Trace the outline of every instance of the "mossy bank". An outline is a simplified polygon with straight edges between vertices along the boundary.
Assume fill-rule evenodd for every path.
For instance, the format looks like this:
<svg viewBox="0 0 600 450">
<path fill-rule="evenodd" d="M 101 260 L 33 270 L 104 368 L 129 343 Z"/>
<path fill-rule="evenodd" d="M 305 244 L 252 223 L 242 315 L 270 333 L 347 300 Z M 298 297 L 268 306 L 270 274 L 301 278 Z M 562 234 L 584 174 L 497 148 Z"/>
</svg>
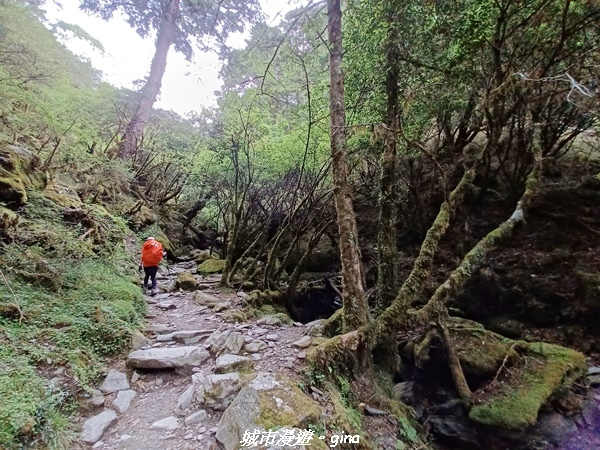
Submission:
<svg viewBox="0 0 600 450">
<path fill-rule="evenodd" d="M 4 239 L 0 247 L 0 399 L 0 448 L 13 449 L 28 447 L 41 448 L 68 448 L 74 434 L 73 425 L 67 418 L 75 409 L 77 396 L 90 387 L 105 370 L 102 358 L 119 352 L 127 347 L 132 333 L 140 324 L 144 315 L 145 307 L 135 270 L 135 258 L 127 250 L 126 243 L 135 244 L 137 239 L 128 229 L 123 220 L 110 214 L 99 205 L 85 205 L 72 198 L 74 204 L 68 206 L 56 194 L 56 189 L 46 191 L 28 191 L 23 205 L 16 211 L 9 210 L 19 219 L 2 230 Z"/>
</svg>

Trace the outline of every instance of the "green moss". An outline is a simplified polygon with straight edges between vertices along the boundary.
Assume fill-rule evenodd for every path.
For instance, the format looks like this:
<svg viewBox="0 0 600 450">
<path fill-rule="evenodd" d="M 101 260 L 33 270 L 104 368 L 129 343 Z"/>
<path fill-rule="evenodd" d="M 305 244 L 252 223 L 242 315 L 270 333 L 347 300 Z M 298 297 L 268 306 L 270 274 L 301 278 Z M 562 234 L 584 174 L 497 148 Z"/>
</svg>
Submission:
<svg viewBox="0 0 600 450">
<path fill-rule="evenodd" d="M 0 236 L 13 237 L 17 230 L 19 219 L 15 212 L 0 205 Z"/>
<path fill-rule="evenodd" d="M 187 272 L 183 272 L 178 274 L 177 275 L 175 285 L 176 287 L 186 291 L 193 291 L 197 289 L 198 285 L 197 281 L 191 273 Z"/>
<path fill-rule="evenodd" d="M 35 428 L 39 425 L 36 420 L 36 413 L 44 398 L 44 388 L 42 379 L 37 376 L 34 369 L 25 358 L 20 357 L 9 351 L 8 347 L 0 347 L 0 396 L 3 400 L 0 404 L 0 447 L 17 448 L 16 440 L 17 436 L 32 436 L 35 432 Z"/>
<path fill-rule="evenodd" d="M 522 430 L 536 423 L 539 410 L 553 396 L 568 388 L 576 379 L 584 375 L 586 371 L 586 364 L 584 355 L 576 351 L 555 345 L 543 343 L 519 343 L 527 358 L 527 363 L 516 380 L 510 379 L 503 383 L 492 397 L 479 404 L 475 404 L 472 408 L 469 415 L 471 420 L 485 425 L 514 430 Z"/>
<path fill-rule="evenodd" d="M 7 280 L 0 280 L 0 311 L 9 312 L 0 316 L 0 327 L 3 331 L 0 343 L 0 417 L 0 448 L 27 448 L 32 441 L 44 442 L 51 448 L 70 448 L 58 441 L 68 440 L 70 429 L 61 408 L 68 393 L 48 393 L 42 374 L 64 367 L 65 384 L 72 391 L 83 389 L 96 382 L 103 369 L 102 357 L 127 349 L 132 332 L 139 326 L 146 311 L 139 284 L 131 282 L 136 265 L 131 255 L 127 254 L 121 243 L 125 233 L 119 220 L 110 216 L 101 208 L 89 208 L 90 214 L 102 229 L 102 244 L 98 247 L 91 242 L 79 238 L 86 230 L 81 224 L 63 221 L 62 207 L 39 192 L 31 191 L 13 243 L 3 245 L 0 255 L 0 266 Z M 26 318 L 20 322 L 13 305 L 18 305 Z"/>
<path fill-rule="evenodd" d="M 325 336 L 332 337 L 338 335 L 342 333 L 342 328 L 343 322 L 342 324 L 343 315 L 342 313 L 343 309 L 338 309 L 335 313 L 324 322 L 323 327 L 323 332 Z"/>
<path fill-rule="evenodd" d="M 291 382 L 285 382 L 285 389 L 279 388 L 258 391 L 260 407 L 260 414 L 256 424 L 266 429 L 275 429 L 287 426 L 301 428 L 306 428 L 309 423 L 315 423 L 320 417 L 322 411 L 320 407 Z M 278 403 L 276 398 L 282 401 Z"/>
<path fill-rule="evenodd" d="M 455 348 L 463 370 L 468 379 L 470 377 L 475 377 L 479 379 L 490 376 L 494 376 L 508 355 L 507 363 L 510 364 L 519 357 L 513 346 L 514 341 L 495 333 L 484 329 L 481 325 L 475 322 L 463 319 L 453 318 L 448 328 L 451 340 Z"/>
<path fill-rule="evenodd" d="M 20 206 L 27 202 L 28 199 L 26 189 L 40 189 L 46 184 L 46 176 L 44 172 L 37 170 L 38 160 L 36 156 L 31 152 L 22 148 L 5 144 L 0 144 L 0 198 L 9 205 Z"/>
<path fill-rule="evenodd" d="M 158 220 L 157 215 L 149 208 L 143 205 L 132 217 L 131 215 L 130 221 L 136 229 L 146 227 L 155 224 Z"/>
<path fill-rule="evenodd" d="M 225 265 L 225 260 L 215 259 L 209 259 L 198 266 L 197 271 L 200 274 L 204 275 L 208 275 L 217 273 L 221 273 L 224 269 Z"/>
<path fill-rule="evenodd" d="M 23 180 L 18 175 L 12 174 L 0 169 L 0 197 L 7 203 L 11 205 L 20 206 L 27 202 L 27 196 Z"/>
<path fill-rule="evenodd" d="M 77 194 L 67 187 L 56 183 L 52 183 L 46 187 L 44 193 L 45 197 L 49 199 L 58 205 L 63 207 L 74 208 L 79 208 L 85 205 L 81 201 Z"/>
</svg>

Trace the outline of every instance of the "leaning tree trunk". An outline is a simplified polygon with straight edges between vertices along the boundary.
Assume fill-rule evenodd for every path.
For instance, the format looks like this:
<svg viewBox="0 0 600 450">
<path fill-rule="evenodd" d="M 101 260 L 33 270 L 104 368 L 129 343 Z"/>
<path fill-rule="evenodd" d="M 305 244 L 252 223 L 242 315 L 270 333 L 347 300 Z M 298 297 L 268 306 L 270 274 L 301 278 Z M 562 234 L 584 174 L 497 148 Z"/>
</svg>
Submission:
<svg viewBox="0 0 600 450">
<path fill-rule="evenodd" d="M 345 331 L 354 330 L 367 322 L 368 308 L 362 278 L 361 262 L 356 221 L 352 203 L 352 193 L 349 181 L 349 170 L 347 158 L 345 121 L 344 84 L 342 68 L 342 32 L 341 28 L 342 18 L 340 0 L 328 0 L 328 30 L 330 46 L 330 92 L 332 168 L 334 188 L 334 195 L 340 239 L 340 248 L 342 271 L 343 297 L 343 321 Z"/>
<path fill-rule="evenodd" d="M 396 13 L 390 13 L 387 21 L 388 25 L 387 50 L 385 67 L 386 79 L 387 106 L 385 124 L 384 146 L 382 154 L 380 184 L 378 246 L 377 312 L 381 312 L 386 309 L 392 302 L 396 295 L 398 286 L 397 264 L 396 221 L 396 166 L 398 119 L 398 105 L 399 91 L 398 82 L 399 76 L 398 55 L 397 20 Z"/>
<path fill-rule="evenodd" d="M 395 335 L 400 328 L 412 328 L 433 321 L 443 321 L 448 315 L 447 302 L 456 297 L 475 273 L 487 262 L 489 255 L 499 242 L 511 236 L 517 226 L 525 222 L 525 217 L 532 199 L 539 187 L 542 170 L 542 161 L 539 124 L 533 123 L 533 147 L 534 165 L 527 178 L 525 190 L 511 216 L 479 241 L 464 257 L 457 267 L 437 289 L 427 303 L 417 311 L 410 311 L 406 308 L 411 302 L 399 295 L 389 307 L 374 321 L 367 324 L 356 330 L 335 337 L 320 345 L 310 357 L 310 363 L 319 370 L 327 370 L 327 367 L 336 367 L 340 370 L 357 370 L 364 366 L 363 360 L 386 336 Z M 437 221 L 446 222 L 442 217 L 448 214 L 441 211 L 428 234 L 438 234 L 432 231 L 440 227 Z M 430 250 L 421 248 L 422 252 L 417 259 L 416 266 L 420 257 L 429 254 Z M 409 299 L 414 298 L 409 288 L 406 293 Z M 466 389 L 461 395 L 468 397 Z"/>
<path fill-rule="evenodd" d="M 166 69 L 167 57 L 170 47 L 175 39 L 176 27 L 176 23 L 180 14 L 179 4 L 181 0 L 170 0 L 166 8 L 157 33 L 156 45 L 155 53 L 151 65 L 150 74 L 142 90 L 137 108 L 131 120 L 127 126 L 123 137 L 119 145 L 118 153 L 118 157 L 124 159 L 130 159 L 136 152 L 138 143 L 143 133 L 146 124 L 149 118 L 154 103 L 160 91 L 163 76 Z"/>
</svg>

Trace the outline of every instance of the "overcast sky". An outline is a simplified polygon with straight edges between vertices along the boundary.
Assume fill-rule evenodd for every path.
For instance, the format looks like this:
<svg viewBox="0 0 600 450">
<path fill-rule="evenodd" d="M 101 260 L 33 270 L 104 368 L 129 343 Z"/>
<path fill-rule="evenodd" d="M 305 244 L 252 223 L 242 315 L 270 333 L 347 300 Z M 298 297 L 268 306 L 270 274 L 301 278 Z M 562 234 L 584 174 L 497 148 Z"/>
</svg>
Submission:
<svg viewBox="0 0 600 450">
<path fill-rule="evenodd" d="M 79 0 L 60 0 L 61 8 L 52 0 L 47 0 L 45 7 L 48 19 L 53 23 L 59 20 L 78 25 L 89 34 L 101 42 L 104 48 L 104 53 L 94 50 L 92 46 L 78 39 L 72 39 L 64 43 L 70 50 L 91 60 L 93 66 L 103 72 L 105 81 L 119 87 L 134 88 L 134 81 L 144 79 L 149 71 L 154 49 L 154 39 L 142 39 L 122 18 L 116 17 L 107 22 L 96 17 L 87 15 L 78 9 Z M 171 49 L 159 99 L 154 106 L 165 109 L 171 109 L 183 115 L 190 111 L 199 110 L 203 106 L 215 106 L 214 91 L 220 88 L 221 83 L 218 77 L 219 64 L 217 55 L 197 52 L 192 64 L 188 63 L 181 54 L 176 53 Z M 266 15 L 273 24 L 278 23 L 283 14 L 302 2 L 302 0 L 260 0 Z M 242 47 L 244 42 L 244 36 L 238 36 L 229 40 L 232 45 Z"/>
</svg>

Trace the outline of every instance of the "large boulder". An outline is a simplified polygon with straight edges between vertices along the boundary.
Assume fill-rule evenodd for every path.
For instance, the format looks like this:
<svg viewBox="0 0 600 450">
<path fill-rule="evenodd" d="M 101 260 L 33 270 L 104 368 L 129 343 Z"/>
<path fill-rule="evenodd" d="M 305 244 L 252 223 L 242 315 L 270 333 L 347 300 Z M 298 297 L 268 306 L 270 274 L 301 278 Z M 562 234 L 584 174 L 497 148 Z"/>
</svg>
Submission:
<svg viewBox="0 0 600 450">
<path fill-rule="evenodd" d="M 211 254 L 209 250 L 204 250 L 194 249 L 190 254 L 191 257 L 199 264 L 200 264 L 208 260 L 214 259 L 218 258 Z"/>
<path fill-rule="evenodd" d="M 104 433 L 117 419 L 117 414 L 112 410 L 106 410 L 101 413 L 85 421 L 83 425 L 83 430 L 81 436 L 82 441 L 87 444 L 95 444 L 101 438 Z"/>
<path fill-rule="evenodd" d="M 512 371 L 513 375 L 499 385 L 492 395 L 475 404 L 470 411 L 469 418 L 477 423 L 504 429 L 521 431 L 536 423 L 540 409 L 544 405 L 555 395 L 568 390 L 575 380 L 585 375 L 587 367 L 584 355 L 568 348 L 546 343 L 531 343 L 519 342 L 516 346 L 527 360 L 527 364 Z"/>
<path fill-rule="evenodd" d="M 205 350 L 198 347 L 178 347 L 176 348 L 163 348 L 134 351 L 128 355 L 127 362 L 130 367 L 141 369 L 154 369 L 177 368 L 190 369 L 198 366 L 210 358 L 210 354 Z"/>
<path fill-rule="evenodd" d="M 505 379 L 498 379 L 497 388 L 487 392 L 475 392 L 475 402 L 469 413 L 469 418 L 476 423 L 507 430 L 521 431 L 536 423 L 540 408 L 556 396 L 568 390 L 574 381 L 586 375 L 587 367 L 584 355 L 576 351 L 560 346 L 539 342 L 529 343 L 522 341 L 515 341 L 485 329 L 478 323 L 463 319 L 453 318 L 448 328 L 463 370 L 468 380 L 479 380 L 496 378 L 503 367 L 510 371 L 511 376 Z M 414 348 L 417 355 L 420 345 Z"/>
<path fill-rule="evenodd" d="M 126 374 L 119 372 L 111 368 L 105 379 L 99 389 L 104 393 L 108 394 L 124 390 L 128 390 L 130 387 L 129 383 L 127 379 Z"/>
<path fill-rule="evenodd" d="M 234 372 L 233 373 L 209 375 L 202 379 L 196 381 L 196 399 L 202 406 L 216 410 L 225 410 L 231 403 L 239 391 L 242 387 L 242 379 L 238 373 Z"/>
<path fill-rule="evenodd" d="M 222 300 L 210 294 L 205 293 L 200 291 L 196 291 L 193 295 L 192 299 L 198 304 L 204 306 L 212 307 L 222 302 Z"/>
<path fill-rule="evenodd" d="M 183 272 L 178 274 L 175 283 L 175 289 L 181 289 L 187 291 L 194 291 L 197 289 L 198 285 L 197 281 L 191 273 L 187 272 Z"/>
<path fill-rule="evenodd" d="M 213 355 L 217 356 L 224 353 L 239 355 L 245 343 L 244 337 L 240 332 L 229 329 L 230 330 L 216 331 L 206 340 L 205 344 Z"/>
<path fill-rule="evenodd" d="M 216 435 L 217 440 L 228 450 L 236 450 L 240 448 L 246 431 L 250 433 L 255 431 L 262 432 L 272 429 L 306 429 L 310 423 L 317 423 L 322 413 L 321 408 L 292 382 L 266 373 L 259 373 L 246 387 L 242 389 L 221 417 Z M 313 438 L 310 444 L 318 448 L 327 447 L 317 438 Z M 272 448 L 273 446 L 264 445 L 257 448 L 263 449 Z"/>
<path fill-rule="evenodd" d="M 225 260 L 217 259 L 209 259 L 199 265 L 197 269 L 197 273 L 204 275 L 209 275 L 223 272 L 225 265 Z"/>
<path fill-rule="evenodd" d="M 216 359 L 215 366 L 215 373 L 227 373 L 237 371 L 242 371 L 250 369 L 253 367 L 254 363 L 252 359 L 247 357 L 230 354 L 223 354 Z"/>
</svg>

